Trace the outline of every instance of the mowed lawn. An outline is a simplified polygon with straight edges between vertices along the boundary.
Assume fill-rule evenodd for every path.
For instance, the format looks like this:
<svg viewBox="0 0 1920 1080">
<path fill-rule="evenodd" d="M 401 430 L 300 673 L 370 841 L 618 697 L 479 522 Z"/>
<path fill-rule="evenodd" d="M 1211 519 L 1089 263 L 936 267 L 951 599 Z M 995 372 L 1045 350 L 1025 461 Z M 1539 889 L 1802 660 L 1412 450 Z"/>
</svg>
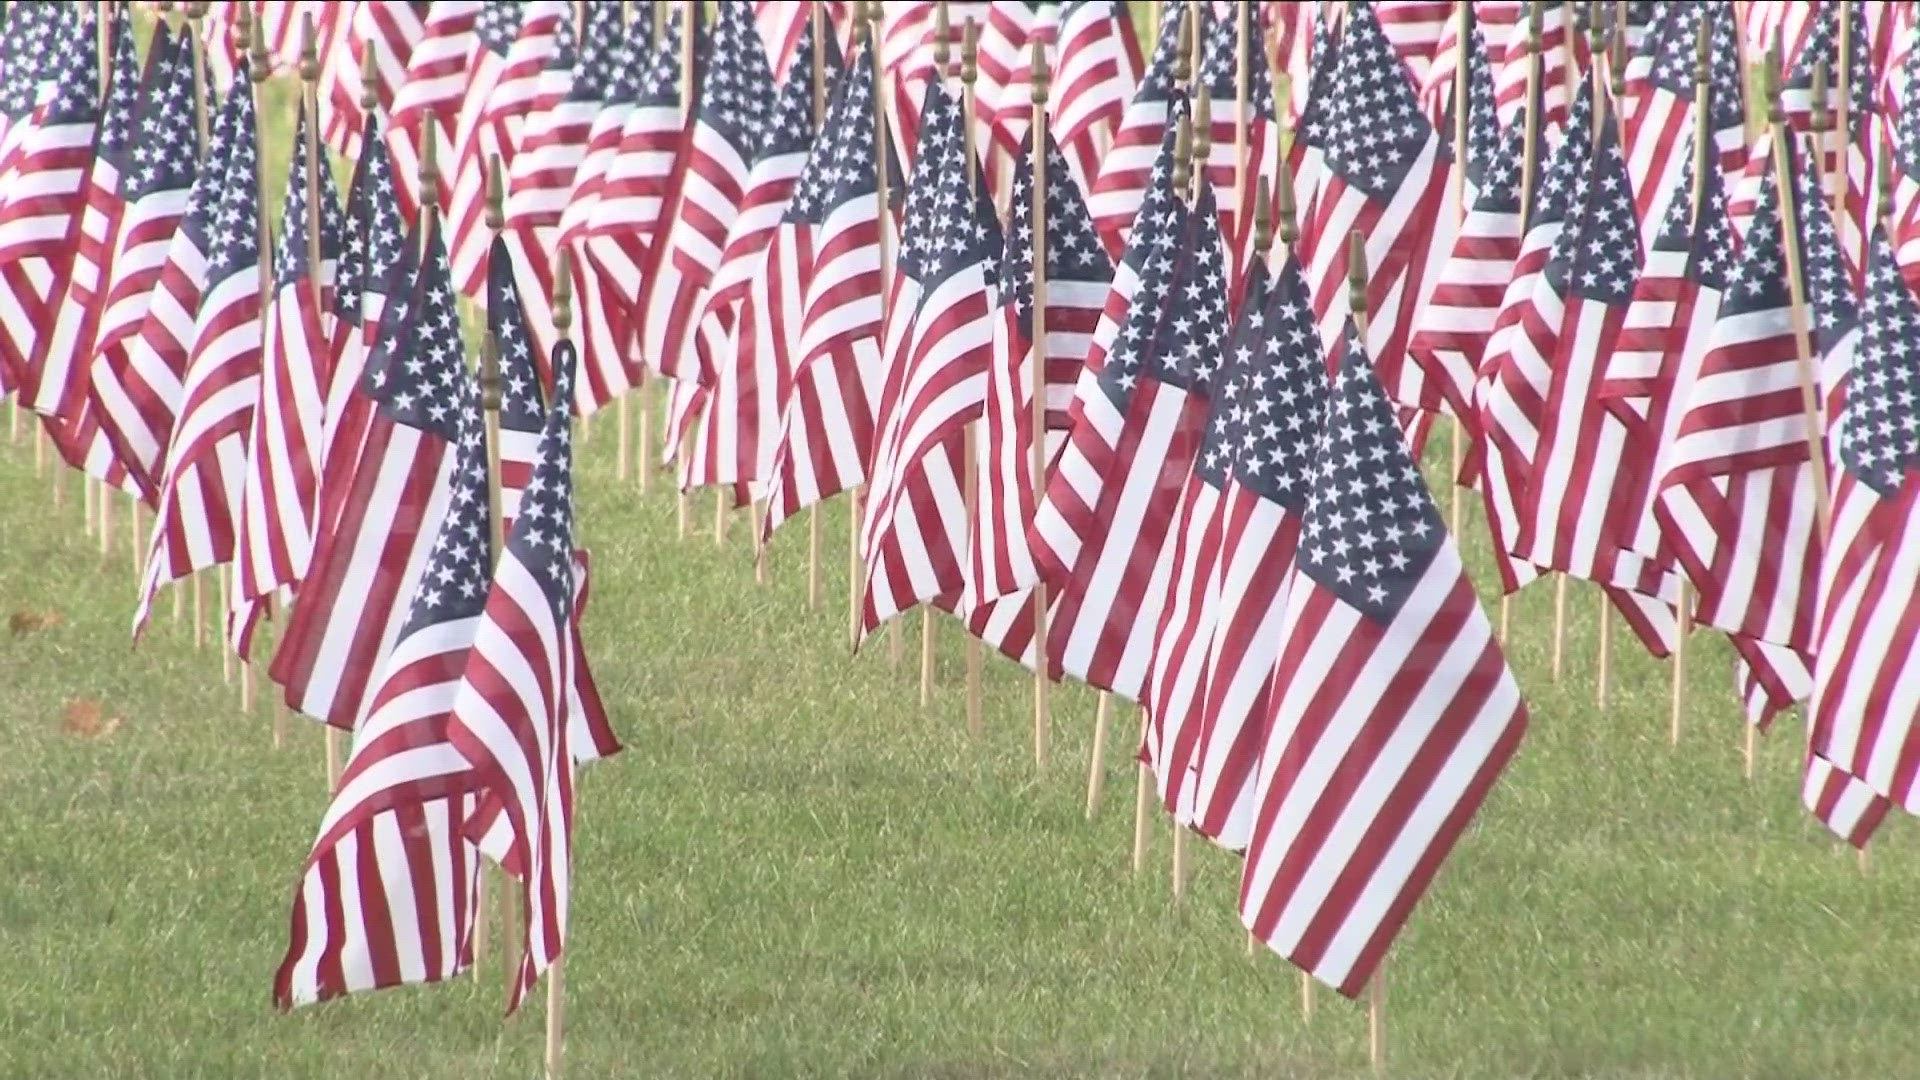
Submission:
<svg viewBox="0 0 1920 1080">
<path fill-rule="evenodd" d="M 716 549 L 710 495 L 693 499 L 695 534 L 677 538 L 673 495 L 615 481 L 611 421 L 599 422 L 584 447 L 578 502 L 596 573 L 586 641 L 627 751 L 583 776 L 566 989 L 570 1076 L 1366 1076 L 1365 1008 L 1320 991 L 1304 1021 L 1295 971 L 1270 954 L 1249 958 L 1234 911 L 1239 861 L 1195 842 L 1192 887 L 1183 907 L 1169 897 L 1170 831 L 1156 818 L 1148 872 L 1129 873 L 1136 711 L 1118 710 L 1102 811 L 1089 822 L 1082 807 L 1095 697 L 1081 688 L 1056 691 L 1053 762 L 1037 776 L 1031 757 L 1030 680 L 1010 663 L 988 662 L 985 737 L 964 730 L 961 637 L 943 622 L 935 706 L 918 706 L 912 658 L 892 669 L 883 638 L 854 658 L 845 646 L 845 507 L 827 511 L 824 607 L 806 608 L 804 522 L 776 537 L 767 586 L 754 585 L 741 517 Z M 1905 822 L 1888 828 L 1867 876 L 1797 808 L 1798 722 L 1762 741 L 1756 780 L 1741 779 L 1740 730 L 1725 651 L 1702 637 L 1681 747 L 1667 747 L 1667 670 L 1618 637 L 1613 705 L 1594 707 L 1595 593 L 1574 588 L 1566 681 L 1549 680 L 1550 584 L 1522 594 L 1512 655 L 1534 711 L 1531 735 L 1388 959 L 1387 1070 L 1393 1076 L 1908 1076 L 1919 1058 L 1920 869 Z M 286 748 L 275 751 L 265 701 L 249 715 L 163 599 L 147 639 L 128 646 L 133 587 L 120 504 L 111 561 L 82 533 L 76 482 L 56 510 L 25 446 L 0 446 L 0 611 L 26 616 L 0 642 L 0 1077 L 529 1077 L 539 1070 L 541 1005 L 503 1023 L 502 952 L 477 982 L 384 992 L 281 1015 L 269 1006 L 269 980 L 286 944 L 291 890 L 325 804 L 320 729 L 297 717 Z"/>
</svg>

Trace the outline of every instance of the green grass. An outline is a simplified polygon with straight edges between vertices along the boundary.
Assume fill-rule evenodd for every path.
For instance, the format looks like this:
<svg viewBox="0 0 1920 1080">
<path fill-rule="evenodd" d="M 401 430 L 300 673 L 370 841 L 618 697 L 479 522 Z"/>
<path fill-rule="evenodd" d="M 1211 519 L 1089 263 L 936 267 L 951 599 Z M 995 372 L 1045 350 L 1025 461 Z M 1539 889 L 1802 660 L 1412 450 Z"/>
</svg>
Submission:
<svg viewBox="0 0 1920 1080">
<path fill-rule="evenodd" d="M 719 551 L 705 529 L 678 540 L 670 494 L 641 498 L 613 478 L 612 424 L 599 423 L 585 447 L 579 502 L 597 573 L 586 638 L 627 753 L 584 774 L 567 987 L 571 1076 L 1341 1076 L 1367 1073 L 1365 1010 L 1321 991 L 1312 1022 L 1301 1021 L 1296 974 L 1273 956 L 1247 957 L 1234 914 L 1237 861 L 1197 843 L 1189 902 L 1170 903 L 1167 828 L 1156 825 L 1149 873 L 1130 875 L 1133 713 L 1123 715 L 1106 767 L 1109 799 L 1093 822 L 1081 812 L 1094 697 L 1080 688 L 1057 691 L 1054 760 L 1042 776 L 1031 765 L 1028 678 L 1006 663 L 989 664 L 986 737 L 969 739 L 960 713 L 961 639 L 943 624 L 937 704 L 920 710 L 910 669 L 892 671 L 882 643 L 851 660 L 843 643 L 845 509 L 830 508 L 824 609 L 806 610 L 803 525 L 777 537 L 767 587 L 753 585 L 741 523 Z M 1518 599 L 1512 656 L 1533 708 L 1532 734 L 1389 958 L 1389 1070 L 1395 1076 L 1902 1076 L 1920 1052 L 1915 861 L 1895 826 L 1867 877 L 1796 808 L 1797 732 L 1787 726 L 1763 742 L 1755 782 L 1742 780 L 1739 724 L 1724 651 L 1702 637 L 1682 746 L 1666 746 L 1667 670 L 1618 639 L 1614 705 L 1593 707 L 1594 593 L 1574 588 L 1566 682 L 1547 677 L 1552 588 L 1536 586 Z M 303 721 L 276 753 L 265 706 L 243 716 L 217 667 L 166 614 L 136 650 L 125 644 L 133 587 L 122 535 L 107 566 L 81 532 L 75 484 L 57 511 L 24 446 L 0 450 L 0 611 L 59 611 L 60 626 L 0 640 L 0 956 L 0 1076 L 526 1077 L 538 1073 L 541 1007 L 503 1023 L 498 955 L 485 982 L 385 992 L 282 1015 L 269 1008 L 269 978 L 285 946 L 290 892 L 325 801 L 319 729 Z M 101 739 L 65 731 L 62 708 L 92 698 L 126 723 Z"/>
</svg>

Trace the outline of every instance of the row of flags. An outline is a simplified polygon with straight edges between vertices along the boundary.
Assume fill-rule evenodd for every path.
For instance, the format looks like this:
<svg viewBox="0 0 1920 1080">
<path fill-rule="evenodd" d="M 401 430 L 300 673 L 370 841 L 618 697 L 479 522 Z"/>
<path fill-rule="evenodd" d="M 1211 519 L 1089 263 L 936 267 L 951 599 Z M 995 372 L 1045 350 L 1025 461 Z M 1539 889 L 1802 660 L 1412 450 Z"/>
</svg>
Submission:
<svg viewBox="0 0 1920 1080">
<path fill-rule="evenodd" d="M 1914 809 L 1920 618 L 1920 349 L 1912 332 L 1920 273 L 1920 110 L 1913 3 L 1581 4 L 1507 0 L 1238 5 L 1165 0 L 1145 28 L 1121 2 L 615 4 L 440 2 L 212 7 L 206 81 L 167 29 L 139 64 L 124 19 L 48 3 L 12 5 L 1 41 L 0 372 L 74 465 L 157 508 L 141 613 L 162 583 L 232 563 L 231 643 L 246 656 L 275 602 L 281 624 L 268 671 L 294 709 L 354 734 L 354 748 L 295 902 L 294 941 L 275 988 L 283 1004 L 456 974 L 470 964 L 479 855 L 527 884 L 529 926 L 514 1003 L 561 948 L 573 766 L 617 749 L 577 641 L 587 573 L 571 532 L 569 422 L 665 382 L 663 455 L 683 490 L 713 486 L 765 510 L 760 541 L 836 494 L 858 500 L 856 642 L 917 606 L 951 613 L 971 635 L 1051 680 L 1070 676 L 1144 707 L 1140 758 L 1174 823 L 1244 855 L 1240 916 L 1254 936 L 1343 994 L 1358 995 L 1525 732 L 1525 701 L 1420 464 L 1441 415 L 1457 434 L 1454 500 L 1479 492 L 1505 593 L 1547 574 L 1592 581 L 1651 653 L 1673 655 L 1692 626 L 1726 633 L 1741 661 L 1736 686 L 1756 726 L 1805 704 L 1807 807 L 1858 846 L 1893 805 Z M 346 200 L 296 159 L 275 250 L 258 204 L 258 124 L 240 23 L 285 61 L 288 11 L 317 26 L 322 73 L 298 135 L 358 156 Z M 456 296 L 482 303 L 500 372 L 498 528 L 485 479 L 486 435 L 458 331 Z M 149 147 L 190 141 L 204 100 L 207 154 L 197 171 Z M 1746 76 L 1772 49 L 1778 94 L 1748 102 Z M 1778 101 L 1779 120 L 1749 139 L 1748 117 Z"/>
</svg>

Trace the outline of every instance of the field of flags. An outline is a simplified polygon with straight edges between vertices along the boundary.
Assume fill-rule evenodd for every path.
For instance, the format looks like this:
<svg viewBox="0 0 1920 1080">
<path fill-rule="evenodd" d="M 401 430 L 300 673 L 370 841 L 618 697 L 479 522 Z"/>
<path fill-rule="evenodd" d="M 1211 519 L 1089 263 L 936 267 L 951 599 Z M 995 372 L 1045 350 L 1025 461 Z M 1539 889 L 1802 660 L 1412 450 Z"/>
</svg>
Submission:
<svg viewBox="0 0 1920 1080">
<path fill-rule="evenodd" d="M 1052 757 L 1051 687 L 1068 678 L 1099 690 L 1087 813 L 1102 799 L 1104 747 L 1137 738 L 1136 865 L 1156 806 L 1174 823 L 1174 895 L 1198 838 L 1242 857 L 1237 914 L 1250 937 L 1332 990 L 1369 1001 L 1393 941 L 1525 736 L 1527 682 L 1564 673 L 1568 581 L 1598 586 L 1611 620 L 1673 669 L 1671 738 L 1678 741 L 1690 641 L 1722 634 L 1738 661 L 1724 689 L 1758 733 L 1799 712 L 1804 811 L 1862 854 L 1890 810 L 1920 808 L 1920 4 L 1827 0 L 1732 3 L 1359 0 L 1349 3 L 695 2 L 21 3 L 0 23 L 0 396 L 63 500 L 62 468 L 77 470 L 104 550 L 118 506 L 136 543 L 135 637 L 169 604 L 214 627 L 248 691 L 327 726 L 329 803 L 293 886 L 279 1007 L 470 973 L 497 933 L 512 955 L 509 1011 L 546 978 L 549 1071 L 558 1072 L 577 769 L 622 749 L 580 631 L 593 559 L 574 527 L 575 448 L 612 431 L 622 481 L 674 483 L 685 536 L 696 490 L 752 520 L 756 577 L 775 547 L 802 555 L 816 608 L 824 558 L 848 560 L 847 642 L 896 657 L 919 636 L 921 703 L 930 702 L 938 636 L 965 635 L 967 727 L 980 731 L 986 654 L 1032 672 L 1032 753 Z M 1511 669 L 1509 595 L 1527 586 L 1555 592 L 1550 674 Z M 265 132 L 287 82 L 300 86 L 285 188 L 268 189 Z M 1497 581 L 1472 581 L 1462 546 L 1492 547 Z M 851 505 L 852 533 L 825 532 L 829 501 Z M 1613 659 L 1602 645 L 1594 681 L 1604 711 Z"/>
</svg>

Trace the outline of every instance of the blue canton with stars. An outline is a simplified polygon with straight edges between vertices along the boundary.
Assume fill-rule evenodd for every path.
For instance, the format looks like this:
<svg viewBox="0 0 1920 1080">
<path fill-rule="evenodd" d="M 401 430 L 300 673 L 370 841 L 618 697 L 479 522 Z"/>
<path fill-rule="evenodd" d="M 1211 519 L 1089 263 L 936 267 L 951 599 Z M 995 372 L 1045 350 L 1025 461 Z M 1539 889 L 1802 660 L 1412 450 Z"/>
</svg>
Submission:
<svg viewBox="0 0 1920 1080">
<path fill-rule="evenodd" d="M 751 161 L 756 153 L 767 118 L 772 109 L 775 90 L 765 48 L 754 22 L 749 4 L 722 2 L 708 45 L 706 61 L 700 70 L 698 114 L 700 122 L 720 134 L 740 155 L 743 161 Z"/>
<path fill-rule="evenodd" d="M 1503 136 L 1498 122 L 1496 90 L 1489 61 L 1484 33 L 1477 22 L 1471 26 L 1466 54 L 1468 95 L 1466 125 L 1465 171 L 1468 179 L 1478 187 L 1486 187 L 1488 173 L 1502 168 Z M 1448 123 L 1449 133 L 1455 125 Z M 1510 162 L 1505 166 L 1513 170 Z"/>
<path fill-rule="evenodd" d="M 1908 177 L 1920 179 L 1920 47 L 1910 51 L 1903 65 L 1903 73 L 1906 80 L 1905 87 L 1894 122 L 1894 154 L 1899 167 Z"/>
<path fill-rule="evenodd" d="M 813 140 L 814 121 L 811 83 L 813 39 L 812 24 L 810 19 L 803 30 L 793 59 L 770 110 L 764 128 L 758 157 L 762 159 L 791 154 L 804 154 L 810 151 Z M 824 68 L 828 86 L 838 76 L 842 63 L 833 35 L 829 33 Z"/>
<path fill-rule="evenodd" d="M 1827 353 L 1858 326 L 1858 311 L 1832 215 L 1816 172 L 1810 168 L 1796 173 L 1796 215 L 1801 234 L 1800 244 L 1801 266 L 1811 319 L 1814 342 L 1821 353 Z"/>
<path fill-rule="evenodd" d="M 304 146 L 309 119 L 303 105 L 297 124 L 283 207 L 283 214 L 274 263 L 274 281 L 276 289 L 284 288 L 289 282 L 310 276 L 314 271 L 308 263 L 308 191 L 305 155 L 299 148 Z M 318 170 L 319 226 L 319 256 L 323 264 L 338 260 L 341 249 L 344 225 L 336 194 L 331 168 L 325 166 L 323 157 L 323 166 Z"/>
<path fill-rule="evenodd" d="M 1405 443 L 1396 415 L 1362 347 L 1356 325 L 1348 319 L 1343 337 L 1343 359 L 1332 390 L 1314 464 L 1313 490 L 1305 511 L 1296 569 L 1343 602 L 1379 624 L 1391 623 L 1446 541 L 1441 517 Z"/>
<path fill-rule="evenodd" d="M 0 40 L 0 111 L 15 123 L 28 119 L 36 107 L 41 66 L 54 56 L 50 46 L 52 36 L 63 20 L 66 6 L 48 3 L 22 4 L 8 4 L 7 16 Z"/>
<path fill-rule="evenodd" d="M 571 432 L 570 390 L 578 357 L 571 341 L 562 340 L 553 351 L 557 405 L 548 411 L 540 442 L 540 456 L 522 496 L 522 502 L 506 545 L 508 555 L 521 563 L 539 583 L 556 626 L 565 627 L 570 622 L 573 604 L 573 559 L 575 546 Z"/>
<path fill-rule="evenodd" d="M 1214 102 L 1231 103 L 1238 100 L 1238 47 L 1240 38 L 1237 13 L 1213 20 L 1208 30 L 1200 68 L 1200 76 Z M 1253 40 L 1248 43 L 1249 100 L 1254 106 L 1253 117 L 1273 120 L 1273 84 L 1264 49 L 1258 43 L 1259 25 L 1256 17 L 1250 24 Z M 1230 116 L 1231 112 L 1221 112 L 1222 117 Z"/>
<path fill-rule="evenodd" d="M 1187 227 L 1186 202 L 1174 194 L 1172 172 L 1178 129 L 1188 121 L 1185 99 L 1175 100 L 1169 122 L 1148 180 L 1122 259 L 1138 279 L 1126 316 L 1100 372 L 1100 386 L 1117 407 L 1124 411 L 1136 386 L 1144 354 L 1153 339 L 1174 278 L 1176 246 Z"/>
<path fill-rule="evenodd" d="M 475 31 L 480 43 L 493 54 L 504 58 L 518 34 L 526 7 L 520 0 L 486 0 L 476 18 Z"/>
<path fill-rule="evenodd" d="M 484 609 L 493 565 L 491 508 L 488 487 L 488 449 L 478 393 L 465 370 L 445 371 L 447 406 L 451 413 L 448 426 L 454 433 L 454 464 L 451 472 L 448 508 L 416 588 L 400 636 L 401 640 L 429 626 L 479 617 Z"/>
<path fill-rule="evenodd" d="M 876 191 L 876 140 L 871 45 L 865 43 L 838 82 L 820 137 L 816 139 L 782 220 L 789 223 L 821 224 L 834 209 L 860 198 L 872 199 Z M 901 194 L 904 185 L 898 181 L 898 163 L 888 147 L 884 155 L 889 169 L 889 191 Z"/>
<path fill-rule="evenodd" d="M 631 100 L 635 106 L 644 108 L 677 106 L 680 102 L 681 64 L 684 10 L 666 20 L 662 36 L 651 58 L 643 62 L 642 73 Z M 697 56 L 703 38 L 696 35 L 695 50 Z M 703 23 L 696 19 L 695 32 L 699 36 Z"/>
<path fill-rule="evenodd" d="M 601 89 L 601 99 L 609 104 L 631 105 L 640 99 L 642 84 L 655 60 L 651 16 L 637 20 L 623 28 L 621 37 L 609 52 L 605 71 L 593 73 L 605 79 Z M 582 73 L 576 72 L 576 81 Z"/>
<path fill-rule="evenodd" d="M 379 358 L 369 361 L 363 383 L 364 391 L 378 403 L 382 414 L 390 420 L 426 431 L 450 442 L 460 439 L 461 395 L 469 383 L 446 247 L 436 231 L 407 301 L 385 328 Z"/>
<path fill-rule="evenodd" d="M 1859 3 L 1829 0 L 1819 5 L 1811 20 L 1803 47 L 1783 84 L 1783 90 L 1809 92 L 1813 85 L 1815 68 L 1824 64 L 1829 79 L 1830 95 L 1837 93 L 1840 68 L 1838 62 L 1838 20 L 1843 17 L 1852 21 L 1849 30 L 1849 70 L 1850 124 L 1857 132 L 1870 115 L 1879 111 L 1874 69 L 1868 48 L 1869 33 Z"/>
<path fill-rule="evenodd" d="M 601 103 L 607 98 L 609 86 L 615 77 L 615 64 L 625 47 L 627 29 L 619 5 L 608 3 L 587 4 L 587 21 L 582 41 L 570 57 L 571 79 L 566 96 L 569 101 L 580 103 Z M 560 53 L 556 51 L 555 58 L 549 61 L 550 68 L 558 65 Z M 650 18 L 636 19 L 636 25 L 650 23 Z M 570 28 L 573 20 L 569 19 L 563 23 Z"/>
<path fill-rule="evenodd" d="M 347 210 L 350 225 L 343 241 L 335 294 L 335 313 L 358 326 L 362 321 L 364 293 L 371 291 L 391 298 L 408 284 L 398 274 L 405 237 L 390 158 L 379 134 L 379 117 L 368 117 L 366 133 L 349 192 Z"/>
<path fill-rule="evenodd" d="M 1841 461 L 1850 473 L 1882 497 L 1894 498 L 1904 481 L 1920 473 L 1920 306 L 1904 280 L 1893 249 L 1882 229 L 1876 228 L 1871 244 L 1864 305 L 1865 332 L 1855 358 L 1838 435 Z"/>
<path fill-rule="evenodd" d="M 1289 255 L 1273 281 L 1261 323 L 1250 337 L 1256 351 L 1244 361 L 1248 377 L 1244 390 L 1234 394 L 1236 444 L 1232 470 L 1236 483 L 1296 514 L 1304 511 L 1312 483 L 1311 468 L 1325 410 L 1329 382 L 1311 302 L 1311 294 L 1297 260 Z"/>
<path fill-rule="evenodd" d="M 251 132 L 252 117 L 251 94 L 243 92 L 230 94 L 215 112 L 210 124 L 205 157 L 210 166 L 199 170 L 190 193 L 180 227 L 201 253 L 211 252 L 215 242 L 220 205 L 229 193 L 226 164 L 236 137 L 244 123 Z M 247 64 L 243 60 L 237 68 L 235 85 L 246 87 Z M 179 156 L 191 158 L 192 153 Z"/>
<path fill-rule="evenodd" d="M 1248 390 L 1257 354 L 1264 350 L 1265 314 L 1270 292 L 1270 279 L 1264 258 L 1255 257 L 1243 284 L 1243 306 L 1214 377 L 1219 389 L 1210 398 L 1206 424 L 1194 466 L 1195 476 L 1214 489 L 1224 489 L 1249 420 Z"/>
<path fill-rule="evenodd" d="M 1220 236 L 1211 183 L 1200 183 L 1198 199 L 1187 215 L 1167 303 L 1144 361 L 1147 373 L 1157 380 L 1204 397 L 1210 394 L 1232 322 L 1227 303 L 1225 246 Z"/>
<path fill-rule="evenodd" d="M 1658 40 L 1651 77 L 1654 84 L 1688 101 L 1695 100 L 1696 88 L 1694 74 L 1698 36 L 1704 19 L 1709 22 L 1709 128 L 1716 131 L 1743 125 L 1745 116 L 1744 87 L 1740 72 L 1738 33 L 1729 7 L 1716 4 L 1674 4 L 1672 15 L 1667 19 Z"/>
<path fill-rule="evenodd" d="M 487 312 L 489 327 L 498 351 L 502 389 L 499 421 L 502 429 L 525 432 L 539 432 L 545 422 L 546 410 L 534 355 L 534 344 L 528 328 L 510 258 L 504 240 L 495 238 L 489 257 Z M 556 401 L 569 402 L 570 396 L 556 395 Z"/>
<path fill-rule="evenodd" d="M 113 162 L 124 176 L 131 164 L 136 116 L 141 94 L 140 64 L 126 19 L 117 19 L 113 36 L 112 75 L 95 136 L 95 153 Z M 164 48 L 157 32 L 150 56 L 153 76 L 157 81 L 171 65 L 172 48 Z"/>
<path fill-rule="evenodd" d="M 1327 114 L 1326 162 L 1330 171 L 1375 200 L 1387 199 L 1400 188 L 1435 133 L 1423 110 L 1403 64 L 1385 34 L 1370 3 L 1355 3 L 1350 10 L 1335 81 L 1337 88 Z"/>
<path fill-rule="evenodd" d="M 1146 70 L 1133 98 L 1135 102 L 1169 102 L 1176 94 L 1174 71 L 1180 48 L 1182 22 L 1190 16 L 1188 0 L 1168 0 L 1162 8 L 1158 38 Z"/>
<path fill-rule="evenodd" d="M 1046 275 L 1050 282 L 1074 281 L 1105 284 L 1113 279 L 1113 264 L 1098 236 L 1081 192 L 1050 131 L 1046 132 Z M 1013 306 L 1017 324 L 1027 341 L 1032 342 L 1033 284 L 1033 134 L 1030 130 L 1022 142 L 1010 195 L 1008 220 L 1000 264 L 999 303 Z"/>
<path fill-rule="evenodd" d="M 1567 137 L 1557 146 L 1535 182 L 1528 219 L 1528 231 L 1555 224 L 1570 224 L 1575 210 L 1584 203 L 1589 176 L 1591 142 L 1585 137 Z M 1570 107 L 1567 131 L 1584 133 L 1591 129 L 1594 104 L 1591 81 L 1582 81 Z M 1565 229 L 1555 240 L 1556 247 L 1571 244 L 1571 229 Z"/>
<path fill-rule="evenodd" d="M 1702 206 L 1697 221 L 1691 221 L 1686 213 L 1692 197 L 1691 179 L 1692 167 L 1690 163 L 1684 167 L 1684 182 L 1672 205 L 1681 215 L 1676 218 L 1671 210 L 1660 244 L 1671 245 L 1667 250 L 1690 250 L 1686 276 L 1695 283 L 1724 293 L 1731 279 L 1737 254 L 1734 230 L 1727 211 L 1723 180 L 1717 167 L 1708 168 L 1702 184 Z"/>
<path fill-rule="evenodd" d="M 47 101 L 41 124 L 45 127 L 93 122 L 98 114 L 98 79 L 95 17 L 91 8 L 86 8 L 75 17 L 68 17 L 54 41 L 54 52 L 43 61 L 47 66 L 41 72 L 42 78 L 51 78 L 54 83 L 53 95 Z M 115 20 L 116 41 L 128 38 L 125 20 Z"/>
<path fill-rule="evenodd" d="M 1562 295 L 1577 295 L 1608 305 L 1625 305 L 1630 301 L 1638 278 L 1639 240 L 1631 182 L 1613 114 L 1609 113 L 1601 128 L 1601 138 L 1592 160 L 1585 207 L 1578 223 L 1562 234 L 1573 239 L 1563 248 L 1558 243 L 1545 270 L 1549 281 Z"/>
<path fill-rule="evenodd" d="M 229 105 L 235 109 L 225 160 L 225 173 L 218 186 L 218 200 L 208 238 L 206 282 L 209 295 L 217 285 L 240 273 L 257 273 L 260 258 L 260 212 L 257 173 L 256 123 L 253 95 L 242 90 L 229 94 Z"/>
<path fill-rule="evenodd" d="M 913 177 L 907 191 L 897 266 L 900 272 L 918 281 L 928 290 L 966 265 L 986 264 L 989 285 L 993 282 L 993 264 L 1000 253 L 1002 243 L 997 217 L 983 190 L 969 191 L 962 111 L 938 79 L 926 84 Z"/>
<path fill-rule="evenodd" d="M 1332 98 L 1341 63 L 1343 39 L 1336 36 L 1327 19 L 1313 19 L 1310 69 L 1305 105 L 1299 110 L 1298 135 L 1308 145 L 1324 150 L 1332 139 L 1334 115 Z"/>
<path fill-rule="evenodd" d="M 1721 316 L 1789 309 L 1791 303 L 1786 274 L 1779 192 L 1774 169 L 1769 168 L 1760 183 L 1754 214 L 1746 234 L 1742 256 L 1729 267 L 1727 290 L 1722 302 Z M 1774 143 L 1774 152 L 1791 154 L 1793 139 Z"/>
<path fill-rule="evenodd" d="M 133 140 L 131 160 L 122 179 L 124 196 L 130 205 L 156 193 L 192 189 L 198 170 L 198 156 L 193 145 L 196 137 L 192 95 L 194 77 L 192 51 L 183 39 L 180 47 L 168 49 L 146 89 L 138 114 L 139 136 Z M 156 29 L 155 50 L 159 49 L 160 31 Z"/>
</svg>

